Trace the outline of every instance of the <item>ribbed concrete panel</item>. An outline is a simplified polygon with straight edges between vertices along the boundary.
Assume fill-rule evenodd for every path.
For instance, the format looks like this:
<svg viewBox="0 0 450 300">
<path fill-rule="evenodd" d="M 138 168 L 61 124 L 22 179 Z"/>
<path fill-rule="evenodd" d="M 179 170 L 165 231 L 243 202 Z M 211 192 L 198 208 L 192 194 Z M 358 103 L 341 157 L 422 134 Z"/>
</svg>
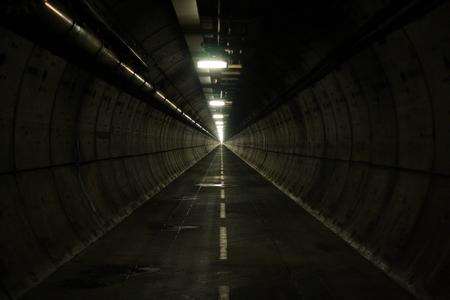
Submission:
<svg viewBox="0 0 450 300">
<path fill-rule="evenodd" d="M 14 143 L 15 150 L 15 163 L 17 169 L 24 169 L 44 166 L 49 164 L 49 139 L 51 115 L 56 91 L 66 63 L 63 60 L 52 55 L 48 51 L 38 48 L 34 48 L 26 64 L 21 80 L 21 89 L 16 103 Z M 27 89 L 23 88 L 26 85 Z"/>
<path fill-rule="evenodd" d="M 17 185 L 20 195 L 23 200 L 24 209 L 29 223 L 35 232 L 41 246 L 49 255 L 52 262 L 56 265 L 66 261 L 82 249 L 81 243 L 80 239 L 74 230 L 61 203 L 59 195 L 55 185 L 51 171 L 47 170 L 25 172 L 17 175 Z"/>
<path fill-rule="evenodd" d="M 405 287 L 424 298 L 446 299 L 450 293 L 444 282 L 448 279 L 449 241 L 446 237 L 450 231 L 449 214 L 449 132 L 450 124 L 448 95 L 450 91 L 448 86 L 450 25 L 448 18 L 450 7 L 447 3 L 424 17 L 390 34 L 383 40 L 356 55 L 290 101 L 263 119 L 240 132 L 228 142 L 228 146 L 243 159 L 287 193 L 301 205 Z"/>
<path fill-rule="evenodd" d="M 87 82 L 93 78 L 88 74 L 77 67 L 72 65 L 66 65 L 64 72 L 61 77 L 58 88 L 56 92 L 52 110 L 51 128 L 50 137 L 50 158 L 51 164 L 64 164 L 72 162 L 77 159 L 78 152 L 74 151 L 78 146 L 78 136 L 79 128 L 77 125 L 81 104 L 80 100 L 85 91 Z"/>
<path fill-rule="evenodd" d="M 63 206 L 69 220 L 81 241 L 86 245 L 95 240 L 97 236 L 101 235 L 104 231 L 104 229 L 98 215 L 94 209 L 90 199 L 87 196 L 80 187 L 79 176 L 78 170 L 74 167 L 68 166 L 70 167 L 59 167 L 52 169 L 54 176 L 56 187 L 59 192 L 61 204 Z"/>
<path fill-rule="evenodd" d="M 43 49 L 38 47 L 3 29 L 0 33 L 3 59 L 0 65 L 2 144 L 0 158 L 1 181 L 0 186 L 1 201 L 0 232 L 0 299 L 6 297 L 17 298 L 104 234 L 214 148 L 217 144 L 208 137 L 165 115 L 127 94 Z"/>
<path fill-rule="evenodd" d="M 1 139 L 4 145 L 9 145 L 9 147 L 0 147 L 0 168 L 1 172 L 10 171 L 14 168 L 14 150 L 13 146 L 14 140 L 14 121 L 16 109 L 16 104 L 22 83 L 23 72 L 33 49 L 33 44 L 26 40 L 15 35 L 7 34 L 0 34 L 0 43 L 3 55 L 9 59 L 3 61 L 0 70 L 0 86 L 2 93 L 2 108 L 0 111 L 1 125 L 0 129 Z M 15 51 L 18 47 L 22 51 Z"/>
<path fill-rule="evenodd" d="M 2 238 L 1 256 L 2 275 L 1 282 L 10 295 L 18 295 L 31 286 L 36 284 L 50 273 L 55 267 L 47 251 L 40 242 L 37 231 L 32 227 L 27 214 L 22 196 L 18 193 L 16 181 L 13 175 L 2 175 L 0 188 L 2 196 L 1 206 L 2 210 L 1 224 Z"/>
</svg>

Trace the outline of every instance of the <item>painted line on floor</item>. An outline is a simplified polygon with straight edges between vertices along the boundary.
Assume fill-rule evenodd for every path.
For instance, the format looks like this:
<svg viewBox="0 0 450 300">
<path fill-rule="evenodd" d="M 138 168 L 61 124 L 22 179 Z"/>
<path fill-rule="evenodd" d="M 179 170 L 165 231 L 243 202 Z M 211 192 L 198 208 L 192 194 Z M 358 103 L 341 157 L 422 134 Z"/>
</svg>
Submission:
<svg viewBox="0 0 450 300">
<path fill-rule="evenodd" d="M 229 286 L 223 285 L 221 286 L 219 286 L 219 295 L 218 299 L 221 300 L 229 300 L 230 298 L 230 290 Z"/>
<path fill-rule="evenodd" d="M 227 241 L 227 228 L 224 226 L 220 226 L 219 241 L 219 260 L 227 260 L 228 256 Z M 230 289 L 228 285 L 220 285 L 218 288 L 218 300 L 230 300 Z M 224 186 L 220 190 L 220 200 L 221 198 L 220 207 L 220 211 L 219 215 L 222 220 L 226 218 L 226 207 L 224 202 L 225 200 L 225 193 Z M 220 177 L 223 184 L 224 184 L 224 177 L 222 149 L 221 147 L 221 154 L 220 152 L 221 158 Z"/>
<path fill-rule="evenodd" d="M 226 212 L 225 203 L 220 203 L 220 217 L 221 219 L 225 219 L 226 217 Z"/>
<path fill-rule="evenodd" d="M 220 229 L 219 237 L 220 245 L 219 243 L 220 248 L 219 257 L 220 260 L 227 260 L 227 228 L 223 226 L 221 226 Z"/>
<path fill-rule="evenodd" d="M 197 186 L 202 187 L 223 187 L 224 183 L 223 181 L 220 183 L 198 183 Z"/>
</svg>

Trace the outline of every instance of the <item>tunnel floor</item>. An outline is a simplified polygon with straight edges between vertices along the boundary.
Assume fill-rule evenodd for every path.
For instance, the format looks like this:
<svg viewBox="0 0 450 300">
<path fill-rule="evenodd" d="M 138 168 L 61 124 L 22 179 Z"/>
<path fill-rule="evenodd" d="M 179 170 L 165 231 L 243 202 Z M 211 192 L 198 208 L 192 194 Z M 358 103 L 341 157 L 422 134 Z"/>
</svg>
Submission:
<svg viewBox="0 0 450 300">
<path fill-rule="evenodd" d="M 95 243 L 25 295 L 24 299 L 234 299 L 412 299 L 410 295 L 362 257 L 353 249 L 327 229 L 225 147 L 217 147 L 214 151 L 173 182 L 167 188 Z"/>
</svg>

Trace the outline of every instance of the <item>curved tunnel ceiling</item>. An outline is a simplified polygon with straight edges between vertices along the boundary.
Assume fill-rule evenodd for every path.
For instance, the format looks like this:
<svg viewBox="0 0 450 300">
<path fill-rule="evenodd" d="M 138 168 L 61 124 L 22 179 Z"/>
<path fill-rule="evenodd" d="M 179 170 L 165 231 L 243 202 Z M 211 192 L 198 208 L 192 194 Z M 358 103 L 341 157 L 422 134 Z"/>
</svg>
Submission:
<svg viewBox="0 0 450 300">
<path fill-rule="evenodd" d="M 205 101 L 202 88 L 198 80 L 190 54 L 171 4 L 169 1 L 142 1 L 138 0 L 124 1 L 97 1 L 90 1 L 96 4 L 96 8 L 100 11 L 117 27 L 121 29 L 139 52 L 150 67 L 146 74 L 151 81 L 165 92 L 167 97 L 172 100 L 184 111 L 202 123 L 212 132 L 215 127 Z"/>
<path fill-rule="evenodd" d="M 356 44 L 374 31 L 384 29 L 384 22 L 397 18 L 398 26 L 423 13 L 441 1 L 350 1 L 319 0 L 302 3 L 295 1 L 220 1 L 220 15 L 222 35 L 221 45 L 240 51 L 239 61 L 243 66 L 237 86 L 229 87 L 234 96 L 227 133 L 229 138 L 240 131 L 262 111 L 265 107 L 282 100 L 287 92 L 299 86 L 304 82 L 309 80 L 310 72 L 320 67 L 340 64 L 350 57 L 353 50 L 360 45 Z M 213 18 L 217 17 L 217 2 L 204 0 L 198 1 L 200 16 Z M 407 19 L 397 15 L 401 8 L 419 6 L 415 11 L 408 12 Z M 344 52 L 347 56 L 339 55 L 338 51 Z M 381 37 L 374 37 L 369 43 Z M 320 78 L 313 78 L 314 82 Z M 395 27 L 386 29 L 393 30 Z"/>
</svg>

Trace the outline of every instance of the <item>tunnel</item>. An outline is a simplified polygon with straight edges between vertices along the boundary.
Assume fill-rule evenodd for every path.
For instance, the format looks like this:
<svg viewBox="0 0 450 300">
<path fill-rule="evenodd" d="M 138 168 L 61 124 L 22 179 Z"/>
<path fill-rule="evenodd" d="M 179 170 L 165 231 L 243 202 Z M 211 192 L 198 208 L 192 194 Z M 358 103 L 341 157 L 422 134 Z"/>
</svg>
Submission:
<svg viewBox="0 0 450 300">
<path fill-rule="evenodd" d="M 313 1 L 231 0 L 5 0 L 0 3 L 0 300 L 83 299 L 305 299 L 450 299 L 450 2 L 445 0 L 317 0 Z"/>
</svg>

